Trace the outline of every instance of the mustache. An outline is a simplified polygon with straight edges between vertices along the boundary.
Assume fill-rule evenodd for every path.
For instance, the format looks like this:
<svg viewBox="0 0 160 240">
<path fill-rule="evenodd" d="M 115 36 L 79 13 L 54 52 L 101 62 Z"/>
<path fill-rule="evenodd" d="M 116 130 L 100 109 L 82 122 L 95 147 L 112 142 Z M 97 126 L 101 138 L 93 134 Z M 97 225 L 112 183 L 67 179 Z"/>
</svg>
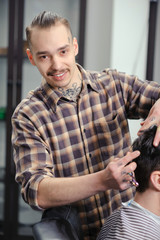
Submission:
<svg viewBox="0 0 160 240">
<path fill-rule="evenodd" d="M 48 72 L 47 75 L 48 76 L 52 76 L 56 74 L 57 74 L 57 75 L 62 73 L 66 70 L 62 69 L 60 70 L 53 70 Z"/>
</svg>

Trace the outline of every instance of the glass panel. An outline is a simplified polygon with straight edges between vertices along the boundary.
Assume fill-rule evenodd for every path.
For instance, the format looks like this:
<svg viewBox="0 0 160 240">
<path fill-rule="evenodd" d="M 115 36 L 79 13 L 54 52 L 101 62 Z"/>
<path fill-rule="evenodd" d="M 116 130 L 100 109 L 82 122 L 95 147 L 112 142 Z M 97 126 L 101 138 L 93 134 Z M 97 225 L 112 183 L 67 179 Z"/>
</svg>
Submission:
<svg viewBox="0 0 160 240">
<path fill-rule="evenodd" d="M 5 167 L 5 163 L 6 135 L 6 129 L 5 118 L 6 106 L 7 96 L 6 98 L 7 90 L 7 55 L 8 35 L 8 1 L 0 0 L 0 234 L 2 234 L 2 226 L 4 210 L 4 185 Z"/>
<path fill-rule="evenodd" d="M 41 0 L 27 0 L 26 2 L 25 0 L 24 17 L 24 32 L 23 39 L 26 40 L 25 33 L 25 27 L 30 24 L 30 23 L 34 17 L 35 16 L 42 11 L 46 10 L 47 11 L 51 11 L 56 13 L 68 19 L 71 25 L 72 31 L 74 36 L 78 39 L 80 37 L 78 36 L 79 30 L 79 18 L 80 0 L 45 0 L 47 1 Z M 21 197 L 21 195 L 19 195 L 19 226 L 20 226 L 19 230 L 19 234 L 28 235 L 32 235 L 31 226 L 32 225 L 40 220 L 41 216 L 42 213 L 37 211 L 32 210 L 27 204 L 25 204 Z M 22 93 L 22 98 L 25 98 L 27 94 L 30 90 L 34 89 L 40 85 L 42 77 L 41 76 L 37 69 L 31 65 L 27 57 L 25 57 L 23 63 L 23 70 Z"/>
</svg>

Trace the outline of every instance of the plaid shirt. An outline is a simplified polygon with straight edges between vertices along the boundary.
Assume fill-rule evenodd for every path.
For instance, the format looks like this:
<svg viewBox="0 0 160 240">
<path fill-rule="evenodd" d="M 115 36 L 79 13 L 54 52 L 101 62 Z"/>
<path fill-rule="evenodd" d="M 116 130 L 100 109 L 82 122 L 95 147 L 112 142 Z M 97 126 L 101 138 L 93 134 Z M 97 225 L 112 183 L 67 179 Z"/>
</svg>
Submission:
<svg viewBox="0 0 160 240">
<path fill-rule="evenodd" d="M 131 144 L 127 118 L 145 118 L 154 102 L 159 98 L 160 90 L 160 85 L 154 82 L 141 81 L 137 77 L 118 72 L 116 70 L 106 69 L 102 72 L 93 72 L 85 71 L 82 67 L 78 65 L 83 77 L 83 86 L 77 102 L 66 100 L 60 93 L 55 91 L 43 80 L 40 88 L 30 92 L 28 97 L 21 102 L 17 107 L 12 118 L 13 130 L 13 134 L 12 138 L 14 151 L 14 159 L 16 166 L 16 181 L 22 185 L 22 195 L 25 201 L 30 204 L 33 208 L 39 208 L 37 202 L 37 190 L 39 182 L 46 177 L 59 177 L 80 176 L 96 172 L 103 169 L 107 166 L 108 162 L 116 157 L 122 157 L 129 149 Z M 133 197 L 134 189 L 131 188 L 125 191 L 121 192 L 117 190 L 109 190 L 75 203 L 79 210 L 83 231 L 85 236 L 84 239 L 95 239 L 106 218 L 116 209 L 120 206 L 122 201 L 126 201 Z"/>
</svg>

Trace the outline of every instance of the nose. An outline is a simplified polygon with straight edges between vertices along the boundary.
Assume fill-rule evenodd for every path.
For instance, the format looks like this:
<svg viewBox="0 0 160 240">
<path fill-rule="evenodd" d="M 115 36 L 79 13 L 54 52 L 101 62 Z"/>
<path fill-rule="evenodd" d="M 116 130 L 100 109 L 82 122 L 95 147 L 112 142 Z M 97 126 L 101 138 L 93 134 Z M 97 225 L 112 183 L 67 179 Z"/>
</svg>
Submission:
<svg viewBox="0 0 160 240">
<path fill-rule="evenodd" d="M 52 69 L 57 70 L 59 70 L 61 67 L 61 61 L 60 57 L 56 56 L 52 56 L 51 63 Z"/>
</svg>

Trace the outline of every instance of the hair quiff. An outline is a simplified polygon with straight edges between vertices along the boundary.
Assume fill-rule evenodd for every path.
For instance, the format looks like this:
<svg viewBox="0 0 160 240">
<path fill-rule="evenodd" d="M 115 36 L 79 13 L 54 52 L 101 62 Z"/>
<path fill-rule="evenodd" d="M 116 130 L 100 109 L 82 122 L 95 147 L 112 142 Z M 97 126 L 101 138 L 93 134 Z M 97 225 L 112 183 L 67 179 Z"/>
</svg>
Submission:
<svg viewBox="0 0 160 240">
<path fill-rule="evenodd" d="M 51 12 L 43 11 L 35 17 L 34 18 L 30 25 L 26 27 L 26 36 L 29 48 L 31 49 L 31 33 L 33 28 L 36 27 L 44 29 L 49 27 L 54 26 L 59 23 L 63 24 L 69 30 L 72 36 L 72 33 L 70 25 L 67 19 L 66 19 L 62 17 L 57 14 L 55 14 Z"/>
</svg>

